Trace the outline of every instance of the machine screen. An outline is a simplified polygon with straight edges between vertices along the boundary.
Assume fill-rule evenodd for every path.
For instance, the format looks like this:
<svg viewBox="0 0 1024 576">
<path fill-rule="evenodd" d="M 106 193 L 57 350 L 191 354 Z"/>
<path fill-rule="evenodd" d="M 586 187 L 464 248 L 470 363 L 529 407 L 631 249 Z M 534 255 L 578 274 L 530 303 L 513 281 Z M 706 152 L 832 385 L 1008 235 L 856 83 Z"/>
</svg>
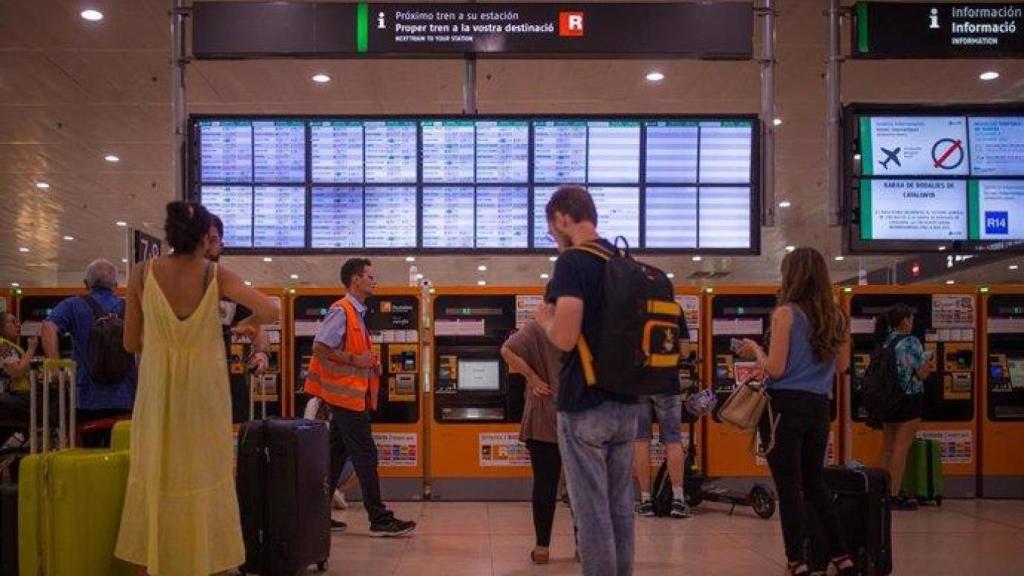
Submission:
<svg viewBox="0 0 1024 576">
<path fill-rule="evenodd" d="M 1024 358 L 1019 358 L 1017 359 L 1008 359 L 1008 365 L 1011 388 L 1018 390 L 1024 389 Z"/>
<path fill-rule="evenodd" d="M 458 364 L 458 387 L 459 391 L 494 392 L 500 391 L 499 366 L 499 360 L 459 359 Z"/>
</svg>

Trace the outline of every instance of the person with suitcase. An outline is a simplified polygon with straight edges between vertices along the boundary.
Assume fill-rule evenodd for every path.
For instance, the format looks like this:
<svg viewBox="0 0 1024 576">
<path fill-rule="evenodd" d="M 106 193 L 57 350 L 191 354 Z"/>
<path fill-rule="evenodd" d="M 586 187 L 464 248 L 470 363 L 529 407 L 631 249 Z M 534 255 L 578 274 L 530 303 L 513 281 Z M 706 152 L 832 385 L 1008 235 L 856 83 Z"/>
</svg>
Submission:
<svg viewBox="0 0 1024 576">
<path fill-rule="evenodd" d="M 812 248 L 799 248 L 784 258 L 781 267 L 782 282 L 778 297 L 779 305 L 772 314 L 770 347 L 767 353 L 754 340 L 744 339 L 738 351 L 742 357 L 756 358 L 760 369 L 765 373 L 770 406 L 766 413 L 779 415 L 769 426 L 761 426 L 762 442 L 768 445 L 768 463 L 779 494 L 779 507 L 789 574 L 797 576 L 810 574 L 805 546 L 805 505 L 812 508 L 826 535 L 830 560 L 840 575 L 857 574 L 856 569 L 846 547 L 839 520 L 824 479 L 824 464 L 829 432 L 829 396 L 836 373 L 845 371 L 849 364 L 848 320 L 834 300 L 826 263 L 821 254 Z"/>
<path fill-rule="evenodd" d="M 167 207 L 166 238 L 173 252 L 134 268 L 130 276 L 123 345 L 130 353 L 141 353 L 139 388 L 131 429 L 129 477 L 115 555 L 136 566 L 139 574 L 151 573 L 163 576 L 197 576 L 224 573 L 244 563 L 245 555 L 233 470 L 234 454 L 231 429 L 230 394 L 218 303 L 223 296 L 250 308 L 255 313 L 239 327 L 252 333 L 258 325 L 277 322 L 280 312 L 272 300 L 245 285 L 238 275 L 207 260 L 212 216 L 203 206 L 192 202 L 171 202 Z"/>
<path fill-rule="evenodd" d="M 351 258 L 343 264 L 340 275 L 348 295 L 333 304 L 330 311 L 318 330 L 314 342 L 313 355 L 305 384 L 305 392 L 318 397 L 331 406 L 329 495 L 337 489 L 345 461 L 350 457 L 355 467 L 370 525 L 370 535 L 376 537 L 397 537 L 409 534 L 415 530 L 416 522 L 397 519 L 383 503 L 378 470 L 378 452 L 372 435 L 370 411 L 377 408 L 379 387 L 380 361 L 374 356 L 364 318 L 367 308 L 365 302 L 373 294 L 376 284 L 370 260 L 362 258 Z M 348 528 L 343 522 L 331 519 L 331 530 L 338 532 Z"/>
<path fill-rule="evenodd" d="M 893 510 L 902 511 L 916 510 L 918 506 L 916 501 L 900 494 L 908 456 L 921 422 L 924 399 L 924 382 L 933 370 L 931 353 L 925 351 L 920 339 L 913 334 L 913 310 L 905 304 L 897 304 L 875 319 L 875 338 L 879 350 L 888 349 L 894 356 L 898 387 L 892 387 L 897 393 L 896 398 L 892 398 L 882 421 L 884 433 L 884 438 L 881 456 L 881 466 L 889 471 Z"/>
</svg>

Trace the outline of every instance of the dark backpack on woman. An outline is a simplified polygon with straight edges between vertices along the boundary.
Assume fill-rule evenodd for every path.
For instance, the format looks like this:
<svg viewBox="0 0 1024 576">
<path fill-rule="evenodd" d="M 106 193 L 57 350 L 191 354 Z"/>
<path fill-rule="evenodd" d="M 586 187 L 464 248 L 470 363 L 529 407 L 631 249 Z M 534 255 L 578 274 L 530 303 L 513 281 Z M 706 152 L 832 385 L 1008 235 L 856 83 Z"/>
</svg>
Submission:
<svg viewBox="0 0 1024 576">
<path fill-rule="evenodd" d="M 861 386 L 863 398 L 863 404 L 867 412 L 867 425 L 874 429 L 881 429 L 892 414 L 895 408 L 899 406 L 906 394 L 900 383 L 898 359 L 896 353 L 896 348 L 900 342 L 911 335 L 905 335 L 894 338 L 888 345 L 879 347 L 874 353 L 864 375 Z"/>
<path fill-rule="evenodd" d="M 116 385 L 127 377 L 133 366 L 135 358 L 124 349 L 123 339 L 124 327 L 123 312 L 116 307 L 113 311 L 107 313 L 91 295 L 87 295 L 82 298 L 89 306 L 93 315 L 93 321 L 89 333 L 89 345 L 86 353 L 90 379 L 95 383 L 103 385 Z"/>
</svg>

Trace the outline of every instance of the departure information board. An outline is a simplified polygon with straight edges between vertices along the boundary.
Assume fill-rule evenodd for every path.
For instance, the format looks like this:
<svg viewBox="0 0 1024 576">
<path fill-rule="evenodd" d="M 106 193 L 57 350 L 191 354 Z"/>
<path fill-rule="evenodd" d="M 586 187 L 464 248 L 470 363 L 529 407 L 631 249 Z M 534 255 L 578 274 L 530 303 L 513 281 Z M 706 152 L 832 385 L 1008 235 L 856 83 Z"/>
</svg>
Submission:
<svg viewBox="0 0 1024 576">
<path fill-rule="evenodd" d="M 379 118 L 201 117 L 192 119 L 190 180 L 192 195 L 225 220 L 225 245 L 231 252 L 284 251 L 509 251 L 551 250 L 556 246 L 548 234 L 545 207 L 555 189 L 565 183 L 588 187 L 598 210 L 598 230 L 608 238 L 623 236 L 633 248 L 651 251 L 753 253 L 758 251 L 756 118 L 610 117 L 464 117 Z M 1006 141 L 1013 141 L 1013 127 L 999 126 L 1002 132 L 989 136 L 991 170 L 1006 170 Z M 991 192 L 994 207 L 1005 194 Z"/>
<path fill-rule="evenodd" d="M 982 251 L 990 249 L 1020 250 L 1024 236 L 1024 110 L 964 106 L 927 109 L 917 113 L 904 107 L 852 106 L 847 110 L 847 140 L 857 153 L 847 171 L 847 204 L 852 211 L 848 246 L 855 252 L 879 252 L 921 249 L 923 245 L 936 245 L 963 251 Z"/>
</svg>

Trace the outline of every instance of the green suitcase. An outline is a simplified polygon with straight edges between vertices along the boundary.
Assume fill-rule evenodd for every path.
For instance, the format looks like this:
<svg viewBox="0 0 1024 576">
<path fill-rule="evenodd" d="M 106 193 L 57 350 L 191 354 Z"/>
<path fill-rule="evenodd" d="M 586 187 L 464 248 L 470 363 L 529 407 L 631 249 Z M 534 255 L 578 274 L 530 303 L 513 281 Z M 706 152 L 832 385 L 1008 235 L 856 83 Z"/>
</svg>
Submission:
<svg viewBox="0 0 1024 576">
<path fill-rule="evenodd" d="M 901 492 L 908 497 L 913 498 L 922 503 L 933 502 L 941 506 L 944 492 L 944 484 L 941 457 L 941 450 L 938 442 L 934 440 L 919 439 L 914 440 L 907 457 L 906 466 L 901 486 Z"/>
<path fill-rule="evenodd" d="M 131 420 L 124 420 L 116 423 L 112 429 L 111 438 L 111 450 L 117 451 L 122 450 L 126 451 L 130 448 Z"/>
</svg>

